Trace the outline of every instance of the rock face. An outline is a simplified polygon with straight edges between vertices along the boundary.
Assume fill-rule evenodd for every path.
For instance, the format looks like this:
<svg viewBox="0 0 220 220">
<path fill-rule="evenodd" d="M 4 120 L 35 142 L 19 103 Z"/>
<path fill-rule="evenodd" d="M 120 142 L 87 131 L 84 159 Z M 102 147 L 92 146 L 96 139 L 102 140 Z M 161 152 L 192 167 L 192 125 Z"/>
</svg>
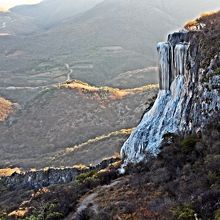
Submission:
<svg viewBox="0 0 220 220">
<path fill-rule="evenodd" d="M 160 89 L 156 100 L 152 108 L 144 115 L 143 119 L 124 144 L 121 150 L 121 154 L 126 164 L 131 162 L 136 163 L 145 160 L 151 156 L 155 156 L 158 154 L 160 145 L 163 139 L 163 135 L 167 133 L 174 133 L 179 134 L 192 133 L 203 129 L 209 118 L 215 115 L 220 110 L 220 96 L 219 92 L 220 84 L 220 77 L 217 69 L 220 65 L 220 53 L 214 55 L 208 68 L 204 69 L 200 68 L 200 57 L 201 53 L 199 44 L 197 40 L 202 33 L 198 32 L 189 32 L 188 31 L 172 33 L 168 38 L 168 42 L 163 42 L 158 44 L 157 48 L 159 56 L 159 69 Z"/>
<path fill-rule="evenodd" d="M 78 170 L 80 169 L 73 168 L 57 169 L 52 169 L 51 167 L 51 169 L 35 171 L 36 172 L 29 172 L 18 174 L 20 173 L 15 173 L 8 177 L 4 177 L 0 178 L 1 182 L 6 186 L 11 189 L 18 189 L 23 188 L 36 189 L 56 184 L 61 184 L 70 182 L 75 179 L 77 175 L 79 175 L 82 171 Z"/>
<path fill-rule="evenodd" d="M 13 189 L 11 190 L 18 189 L 26 188 L 31 189 L 37 189 L 48 186 L 58 184 L 63 184 L 68 183 L 75 180 L 76 177 L 81 174 L 92 170 L 101 170 L 106 168 L 113 163 L 119 161 L 119 158 L 111 158 L 109 159 L 103 160 L 103 161 L 95 166 L 86 167 L 82 169 L 76 168 L 75 167 L 69 168 L 48 168 L 43 170 L 31 171 L 20 173 L 15 172 L 10 176 L 4 177 L 0 177 L 0 182 L 2 183 L 8 188 Z"/>
</svg>

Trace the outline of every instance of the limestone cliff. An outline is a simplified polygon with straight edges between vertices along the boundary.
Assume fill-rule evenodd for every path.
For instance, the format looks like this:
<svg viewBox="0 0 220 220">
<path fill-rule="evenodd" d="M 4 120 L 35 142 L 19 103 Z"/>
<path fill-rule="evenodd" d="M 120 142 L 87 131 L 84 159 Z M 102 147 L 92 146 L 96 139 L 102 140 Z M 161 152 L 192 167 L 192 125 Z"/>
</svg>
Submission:
<svg viewBox="0 0 220 220">
<path fill-rule="evenodd" d="M 158 43 L 157 48 L 159 59 L 159 69 L 160 89 L 156 100 L 152 108 L 144 116 L 140 123 L 122 147 L 121 154 L 126 163 L 132 162 L 136 163 L 147 159 L 148 157 L 157 155 L 159 152 L 159 147 L 165 134 L 170 133 L 182 134 L 191 133 L 202 132 L 209 120 L 218 114 L 220 107 L 220 53 L 220 47 L 214 48 L 216 43 L 219 47 L 219 26 L 220 12 L 203 16 L 194 22 L 194 29 L 187 27 L 191 30 L 186 29 L 169 35 L 167 42 Z M 213 38 L 216 39 L 213 44 Z"/>
</svg>

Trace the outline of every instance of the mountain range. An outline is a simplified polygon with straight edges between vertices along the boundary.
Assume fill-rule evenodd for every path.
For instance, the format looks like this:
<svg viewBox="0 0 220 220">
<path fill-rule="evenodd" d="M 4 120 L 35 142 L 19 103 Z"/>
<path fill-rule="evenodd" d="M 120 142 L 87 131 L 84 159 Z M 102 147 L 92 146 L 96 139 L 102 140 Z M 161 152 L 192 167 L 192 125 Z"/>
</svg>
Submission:
<svg viewBox="0 0 220 220">
<path fill-rule="evenodd" d="M 31 5 L 12 8 L 10 12 L 0 14 L 0 24 L 2 24 L 0 31 L 0 63 L 1 69 L 0 73 L 1 81 L 1 86 L 30 86 L 43 85 L 60 82 L 66 79 L 65 64 L 67 63 L 73 71 L 71 75 L 71 79 L 78 79 L 98 85 L 108 85 L 111 80 L 116 78 L 121 74 L 128 71 L 134 71 L 132 76 L 133 84 L 138 84 L 138 78 L 135 73 L 137 69 L 144 69 L 148 67 L 156 66 L 156 52 L 155 45 L 158 41 L 162 41 L 168 32 L 179 28 L 187 20 L 195 17 L 202 11 L 206 11 L 216 8 L 219 4 L 218 0 L 204 1 L 195 0 L 192 7 L 191 1 L 180 1 L 168 2 L 164 0 L 149 1 L 143 0 L 112 0 L 76 1 L 64 0 L 61 5 L 59 0 L 45 0 L 39 4 L 30 6 Z M 151 72 L 146 72 L 144 80 L 144 84 L 157 82 L 157 75 L 153 68 Z"/>
</svg>

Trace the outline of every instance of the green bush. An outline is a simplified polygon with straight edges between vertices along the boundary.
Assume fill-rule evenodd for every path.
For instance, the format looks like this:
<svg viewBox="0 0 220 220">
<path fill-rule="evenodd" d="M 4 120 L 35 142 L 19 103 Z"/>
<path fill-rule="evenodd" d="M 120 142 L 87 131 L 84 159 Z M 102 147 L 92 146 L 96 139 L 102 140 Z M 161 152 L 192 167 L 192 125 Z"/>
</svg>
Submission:
<svg viewBox="0 0 220 220">
<path fill-rule="evenodd" d="M 64 216 L 64 214 L 60 212 L 59 211 L 59 204 L 55 201 L 51 202 L 45 203 L 44 202 L 33 212 L 31 216 L 27 217 L 26 220 L 58 220 L 63 218 Z"/>
<path fill-rule="evenodd" d="M 76 177 L 76 181 L 81 182 L 79 183 L 83 183 L 88 179 L 92 180 L 90 179 L 92 178 L 96 178 L 97 171 L 93 170 L 85 173 L 83 173 Z"/>
<path fill-rule="evenodd" d="M 30 216 L 25 218 L 25 220 L 39 220 L 41 219 L 33 215 Z M 0 220 L 1 220 L 1 219 L 0 218 Z"/>
<path fill-rule="evenodd" d="M 50 213 L 47 215 L 46 220 L 59 220 L 63 218 L 64 217 L 63 213 L 57 212 L 53 212 L 51 213 Z"/>
<path fill-rule="evenodd" d="M 186 153 L 185 154 L 192 152 L 195 148 L 195 146 L 198 140 L 195 136 L 189 136 L 185 138 L 185 139 L 181 141 L 180 145 L 182 153 Z"/>
<path fill-rule="evenodd" d="M 220 75 L 220 68 L 217 68 L 213 73 L 212 75 L 214 76 L 215 75 Z"/>
<path fill-rule="evenodd" d="M 215 220 L 220 220 L 220 208 L 216 210 L 218 211 L 215 212 Z"/>
<path fill-rule="evenodd" d="M 214 172 L 209 171 L 208 174 L 208 179 L 210 184 L 215 184 L 218 180 L 219 182 L 220 178 L 218 174 Z"/>
<path fill-rule="evenodd" d="M 190 219 L 194 220 L 195 219 L 194 216 L 195 212 L 192 207 L 191 205 L 187 204 L 180 206 L 175 208 L 171 210 L 173 214 L 175 220 L 192 220 Z"/>
</svg>

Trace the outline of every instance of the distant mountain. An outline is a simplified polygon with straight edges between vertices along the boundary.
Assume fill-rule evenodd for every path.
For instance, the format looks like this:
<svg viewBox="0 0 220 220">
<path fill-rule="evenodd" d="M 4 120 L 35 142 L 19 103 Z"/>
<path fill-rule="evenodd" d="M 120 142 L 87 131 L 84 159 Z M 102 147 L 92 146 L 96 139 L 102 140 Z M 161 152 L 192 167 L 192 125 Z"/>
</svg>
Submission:
<svg viewBox="0 0 220 220">
<path fill-rule="evenodd" d="M 1 37 L 7 36 L 17 36 L 31 34 L 41 31 L 42 29 L 35 21 L 33 18 L 22 15 L 12 12 L 7 12 L 1 13 L 0 11 L 0 35 Z M 9 45 L 5 45 L 6 48 Z M 1 38 L 0 41 L 2 40 Z"/>
<path fill-rule="evenodd" d="M 36 28 L 34 33 L 23 36 L 15 33 L 16 36 L 8 36 L 0 37 L 0 50 L 3 51 L 0 55 L 0 60 L 1 70 L 0 75 L 7 83 L 10 76 L 10 83 L 13 84 L 17 82 L 27 85 L 41 85 L 61 81 L 66 78 L 57 76 L 65 73 L 65 63 L 67 63 L 73 71 L 70 77 L 101 85 L 106 85 L 120 74 L 126 72 L 153 66 L 156 66 L 156 51 L 155 46 L 158 41 L 164 40 L 167 32 L 181 27 L 186 20 L 193 18 L 203 11 L 211 10 L 219 6 L 219 0 L 205 1 L 195 0 L 192 8 L 192 2 L 179 0 L 172 1 L 160 0 L 127 0 L 83 1 L 77 1 L 65 0 L 65 2 L 60 0 L 47 0 L 37 5 L 31 6 L 20 6 L 12 9 L 13 13 L 19 14 L 19 16 L 25 16 L 33 21 L 33 26 L 44 28 L 40 30 Z M 155 82 L 155 72 L 152 72 L 150 77 L 148 83 Z M 134 77 L 134 84 L 139 86 L 139 82 Z M 24 26 L 25 31 L 31 25 Z M 7 77 L 4 73 L 7 72 Z"/>
<path fill-rule="evenodd" d="M 35 19 L 38 24 L 45 28 L 48 28 L 59 23 L 68 18 L 84 12 L 90 9 L 96 5 L 97 4 L 103 1 L 104 0 L 73 0 L 75 1 L 69 0 L 62 0 L 62 2 L 59 0 L 45 0 L 40 3 L 35 5 L 31 5 L 19 6 L 12 8 L 11 11 L 17 14 Z"/>
</svg>

